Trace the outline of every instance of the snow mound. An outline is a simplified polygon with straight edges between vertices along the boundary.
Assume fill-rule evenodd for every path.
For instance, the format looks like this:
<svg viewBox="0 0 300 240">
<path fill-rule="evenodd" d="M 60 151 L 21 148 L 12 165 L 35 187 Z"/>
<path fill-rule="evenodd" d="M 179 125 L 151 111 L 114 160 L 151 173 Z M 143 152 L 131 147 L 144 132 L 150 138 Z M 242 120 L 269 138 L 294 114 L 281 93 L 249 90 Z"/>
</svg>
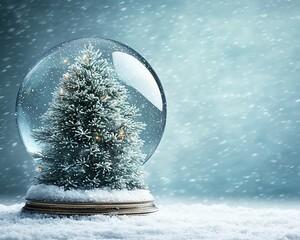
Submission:
<svg viewBox="0 0 300 240">
<path fill-rule="evenodd" d="M 51 185 L 40 184 L 38 185 L 32 185 L 28 190 L 26 196 L 26 200 L 48 201 L 55 202 L 105 202 L 109 203 L 112 202 L 116 203 L 123 202 L 136 202 L 153 201 L 154 198 L 148 190 L 141 190 L 143 189 L 135 190 L 125 190 L 127 189 L 119 190 L 115 190 L 107 188 L 103 189 L 83 190 L 69 190 L 65 191 L 62 187 Z"/>
<path fill-rule="evenodd" d="M 59 217 L 40 214 L 35 214 L 21 213 L 21 209 L 25 204 L 17 204 L 9 206 L 0 205 L 0 239 L 29 240 L 48 240 L 53 239 L 68 240 L 98 239 L 163 240 L 180 240 L 184 239 L 195 240 L 203 239 L 206 240 L 251 240 L 300 240 L 300 209 L 264 208 L 255 208 L 233 207 L 224 205 L 182 204 L 162 205 L 158 205 L 159 211 L 150 215 L 136 216 L 106 216 L 102 215 L 86 216 Z"/>
</svg>

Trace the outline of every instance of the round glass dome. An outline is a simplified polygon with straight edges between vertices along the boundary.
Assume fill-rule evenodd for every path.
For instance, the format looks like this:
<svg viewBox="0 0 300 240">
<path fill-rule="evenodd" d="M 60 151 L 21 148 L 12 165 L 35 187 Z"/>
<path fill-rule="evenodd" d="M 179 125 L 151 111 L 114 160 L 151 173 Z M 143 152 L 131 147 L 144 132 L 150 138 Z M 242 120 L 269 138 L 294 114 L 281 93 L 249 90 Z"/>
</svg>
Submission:
<svg viewBox="0 0 300 240">
<path fill-rule="evenodd" d="M 166 120 L 166 101 L 163 89 L 159 79 L 154 71 L 146 60 L 139 54 L 129 47 L 116 41 L 106 39 L 94 38 L 84 38 L 66 42 L 59 45 L 47 52 L 42 59 L 38 61 L 25 77 L 20 88 L 18 95 L 16 109 L 17 124 L 21 138 L 27 150 L 34 159 L 39 157 L 45 146 L 40 136 L 37 140 L 35 131 L 44 128 L 47 123 L 44 116 L 48 113 L 49 120 L 49 110 L 57 103 L 53 102 L 60 90 L 62 95 L 61 85 L 69 76 L 70 68 L 76 69 L 76 63 L 78 66 L 78 59 L 85 61 L 84 50 L 88 45 L 101 56 L 101 61 L 106 63 L 113 75 L 117 83 L 126 89 L 126 103 L 128 108 L 136 109 L 137 113 L 134 117 L 134 121 L 143 124 L 143 129 L 139 131 L 139 137 L 143 142 L 141 149 L 144 157 L 144 163 L 149 159 L 156 149 L 162 137 L 164 131 Z M 126 134 L 122 129 L 114 137 L 121 138 Z M 104 96 L 96 96 L 97 99 L 108 100 L 111 96 L 102 95 Z M 65 103 L 62 99 L 62 104 L 73 104 L 72 102 Z M 83 134 L 86 129 L 82 129 L 80 134 Z M 103 104 L 96 101 L 95 104 Z M 98 139 L 103 138 L 103 136 L 99 136 Z"/>
</svg>

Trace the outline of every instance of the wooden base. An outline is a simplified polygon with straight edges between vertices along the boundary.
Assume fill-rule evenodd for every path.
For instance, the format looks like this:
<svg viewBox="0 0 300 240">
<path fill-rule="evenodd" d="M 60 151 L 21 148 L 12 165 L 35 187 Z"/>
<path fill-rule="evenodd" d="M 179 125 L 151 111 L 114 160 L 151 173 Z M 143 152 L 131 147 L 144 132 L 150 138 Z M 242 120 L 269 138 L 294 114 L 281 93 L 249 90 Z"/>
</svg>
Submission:
<svg viewBox="0 0 300 240">
<path fill-rule="evenodd" d="M 82 202 L 72 202 L 68 203 L 64 202 L 47 202 L 31 200 L 27 200 L 23 210 L 27 212 L 33 212 L 49 214 L 62 215 L 93 215 L 97 214 L 112 215 L 136 215 L 147 214 L 152 213 L 158 211 L 157 207 L 154 205 L 153 201 L 140 202 L 108 203 L 104 202 L 102 203 L 90 202 L 86 203 Z"/>
</svg>

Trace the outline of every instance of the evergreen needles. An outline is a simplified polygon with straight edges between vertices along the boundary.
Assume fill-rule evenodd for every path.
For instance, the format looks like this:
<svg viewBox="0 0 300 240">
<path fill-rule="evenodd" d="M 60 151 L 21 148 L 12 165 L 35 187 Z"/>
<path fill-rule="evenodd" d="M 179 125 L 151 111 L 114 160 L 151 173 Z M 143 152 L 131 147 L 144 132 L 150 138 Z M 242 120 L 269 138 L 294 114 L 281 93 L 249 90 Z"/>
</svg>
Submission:
<svg viewBox="0 0 300 240">
<path fill-rule="evenodd" d="M 38 168 L 37 183 L 60 186 L 66 189 L 87 189 L 108 187 L 114 189 L 140 189 L 146 187 L 143 181 L 144 173 L 142 166 L 144 156 L 141 151 L 143 143 L 139 136 L 141 131 L 145 128 L 145 124 L 134 120 L 138 115 L 138 109 L 128 103 L 128 93 L 126 89 L 117 79 L 115 71 L 103 57 L 99 50 L 94 50 L 91 44 L 85 46 L 81 56 L 76 57 L 75 62 L 62 77 L 58 87 L 55 91 L 48 110 L 42 117 L 43 127 L 34 130 L 34 138 L 44 146 L 37 160 Z"/>
</svg>

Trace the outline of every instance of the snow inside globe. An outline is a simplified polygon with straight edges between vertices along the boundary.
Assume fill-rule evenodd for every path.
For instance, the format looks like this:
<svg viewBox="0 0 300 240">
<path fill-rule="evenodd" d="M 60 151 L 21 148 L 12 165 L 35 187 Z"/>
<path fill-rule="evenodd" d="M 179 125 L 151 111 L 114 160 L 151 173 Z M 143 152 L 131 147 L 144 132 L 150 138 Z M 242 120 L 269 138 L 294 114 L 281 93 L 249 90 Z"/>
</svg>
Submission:
<svg viewBox="0 0 300 240">
<path fill-rule="evenodd" d="M 21 138 L 27 150 L 35 161 L 37 175 L 35 179 L 35 184 L 28 192 L 30 199 L 53 201 L 60 202 L 64 200 L 72 202 L 87 200 L 79 197 L 79 191 L 98 189 L 125 190 L 143 190 L 147 188 L 143 180 L 144 174 L 143 165 L 155 151 L 162 137 L 166 121 L 166 101 L 163 89 L 159 79 L 147 61 L 139 54 L 128 46 L 112 40 L 96 38 L 84 38 L 66 42 L 57 46 L 46 53 L 26 75 L 19 90 L 16 109 L 17 123 Z M 76 191 L 69 199 L 61 191 Z M 89 201 L 95 201 L 92 196 L 94 192 L 89 195 Z M 95 200 L 104 200 L 98 195 Z M 46 199 L 39 199 L 52 194 Z M 50 187 L 55 187 L 50 190 L 44 190 Z M 135 199 L 124 199 L 129 202 Z"/>
</svg>

